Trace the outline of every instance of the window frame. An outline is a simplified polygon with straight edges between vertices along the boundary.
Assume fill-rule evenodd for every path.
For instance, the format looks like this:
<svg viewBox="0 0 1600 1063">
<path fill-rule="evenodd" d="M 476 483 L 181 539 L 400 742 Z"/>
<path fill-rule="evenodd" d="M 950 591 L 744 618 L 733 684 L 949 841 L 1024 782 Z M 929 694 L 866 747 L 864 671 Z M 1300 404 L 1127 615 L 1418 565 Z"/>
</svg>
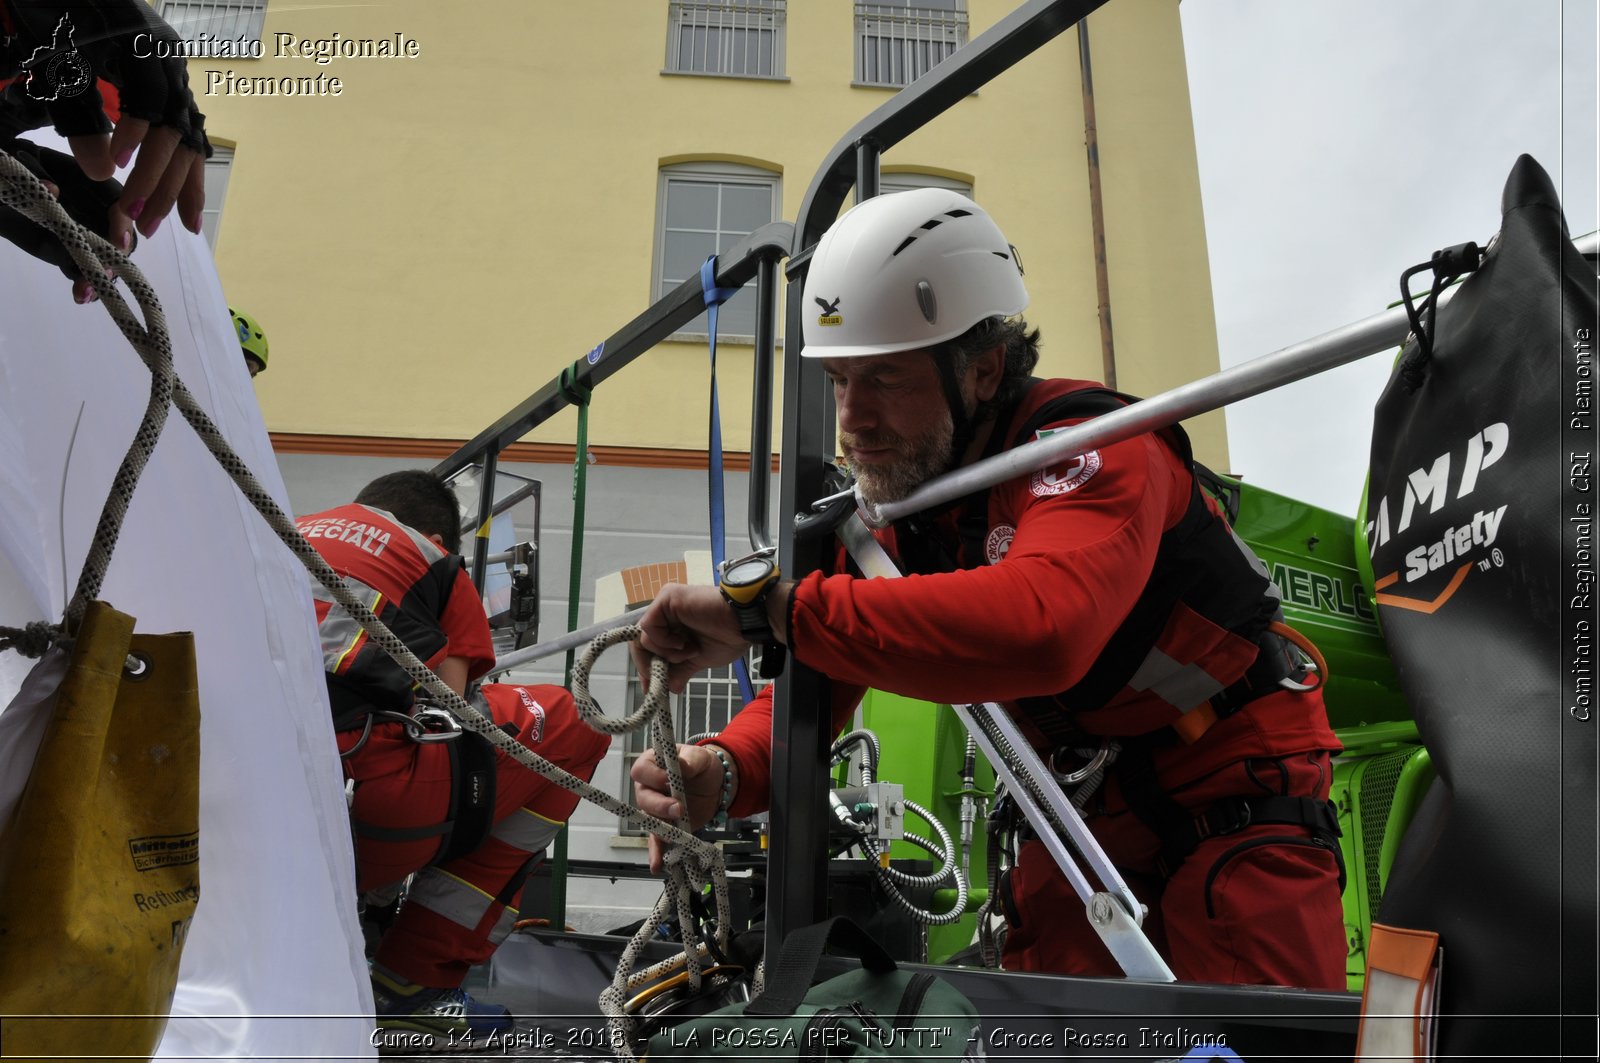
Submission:
<svg viewBox="0 0 1600 1063">
<path fill-rule="evenodd" d="M 666 55 L 661 73 L 665 75 L 699 77 L 720 77 L 756 80 L 786 81 L 787 0 L 669 0 L 667 22 Z M 772 45 L 772 69 L 770 73 L 748 71 L 697 69 L 683 62 L 681 29 L 684 25 L 684 11 L 691 8 L 702 9 L 707 12 L 723 10 L 727 21 L 771 19 Z M 722 30 L 743 30 L 760 32 L 764 26 L 718 24 L 715 28 Z M 728 48 L 731 57 L 732 47 L 729 43 Z"/>
<path fill-rule="evenodd" d="M 916 0 L 855 0 L 852 35 L 853 69 L 852 87 L 899 89 L 915 82 L 968 43 L 970 36 L 970 16 L 966 0 L 950 0 L 950 7 L 934 7 Z M 886 38 L 903 48 L 918 41 L 910 37 L 894 37 L 881 33 L 868 34 L 867 29 L 878 20 L 887 20 L 896 17 L 891 9 L 920 13 L 931 24 L 935 15 L 944 15 L 946 37 L 942 40 L 927 39 L 929 44 L 952 43 L 952 47 L 948 53 L 914 76 L 902 81 L 881 78 L 869 80 L 865 44 L 868 37 Z"/>
<path fill-rule="evenodd" d="M 668 284 L 664 279 L 667 237 L 667 211 L 671 184 L 675 181 L 727 184 L 765 185 L 770 195 L 767 225 L 781 216 L 782 202 L 782 176 L 780 172 L 743 163 L 708 160 L 677 163 L 659 167 L 657 174 L 657 194 L 649 303 L 653 304 L 686 278 L 679 278 Z M 704 342 L 709 338 L 703 313 L 667 339 L 674 341 Z M 731 331 L 725 319 L 719 318 L 718 341 L 752 346 L 755 340 L 753 317 L 749 332 Z M 755 282 L 752 278 L 735 298 L 754 300 Z M 720 190 L 718 227 L 714 231 L 718 242 L 723 234 L 720 224 Z M 718 244 L 717 253 L 726 249 Z M 684 229 L 680 231 L 706 231 Z"/>
</svg>

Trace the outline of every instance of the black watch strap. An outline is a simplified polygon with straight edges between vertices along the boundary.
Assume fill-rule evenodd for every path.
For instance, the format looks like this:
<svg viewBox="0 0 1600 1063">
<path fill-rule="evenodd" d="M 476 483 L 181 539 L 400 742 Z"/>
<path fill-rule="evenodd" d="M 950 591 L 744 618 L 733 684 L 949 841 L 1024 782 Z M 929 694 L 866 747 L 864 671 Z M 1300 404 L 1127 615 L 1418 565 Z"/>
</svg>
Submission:
<svg viewBox="0 0 1600 1063">
<path fill-rule="evenodd" d="M 734 611 L 741 635 L 748 641 L 762 646 L 761 678 L 771 679 L 780 674 L 786 661 L 786 648 L 777 638 L 768 619 L 767 601 L 780 584 L 780 572 L 768 549 L 723 565 L 720 583 L 721 593 Z"/>
<path fill-rule="evenodd" d="M 767 611 L 767 600 L 779 584 L 775 581 L 770 584 L 748 605 L 732 603 L 740 626 L 741 634 L 749 641 L 762 646 L 759 676 L 764 679 L 772 679 L 780 675 L 786 662 L 786 646 L 778 641 L 769 621 Z"/>
<path fill-rule="evenodd" d="M 776 584 L 776 581 L 766 587 L 748 604 L 731 603 L 737 617 L 741 633 L 748 642 L 759 643 L 775 641 L 775 637 L 767 617 L 766 602 Z"/>
<path fill-rule="evenodd" d="M 787 649 L 783 643 L 773 640 L 762 643 L 762 653 L 758 676 L 763 679 L 774 679 L 781 675 L 786 663 Z"/>
</svg>

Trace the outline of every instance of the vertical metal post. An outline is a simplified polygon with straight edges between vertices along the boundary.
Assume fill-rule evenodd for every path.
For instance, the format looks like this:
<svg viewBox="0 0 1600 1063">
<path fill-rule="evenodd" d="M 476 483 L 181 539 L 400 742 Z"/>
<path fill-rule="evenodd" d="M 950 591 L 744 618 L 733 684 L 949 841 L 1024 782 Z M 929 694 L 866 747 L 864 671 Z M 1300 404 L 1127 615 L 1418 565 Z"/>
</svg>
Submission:
<svg viewBox="0 0 1600 1063">
<path fill-rule="evenodd" d="M 773 545 L 769 521 L 769 506 L 771 471 L 772 399 L 776 356 L 777 262 L 769 257 L 760 260 L 757 271 L 754 367 L 752 386 L 750 463 L 748 487 L 748 521 L 750 542 L 754 549 L 764 549 Z"/>
<path fill-rule="evenodd" d="M 498 458 L 498 448 L 485 449 L 480 469 L 480 495 L 477 522 L 473 532 L 475 539 L 471 573 L 472 580 L 481 595 L 485 585 L 489 537 L 489 526 L 493 516 L 494 488 Z"/>
<path fill-rule="evenodd" d="M 534 515 L 532 539 L 533 547 L 533 556 L 530 566 L 530 574 L 532 581 L 532 591 L 536 607 L 534 622 L 535 638 L 529 641 L 537 641 L 537 633 L 542 625 L 539 613 L 543 606 L 541 569 L 542 563 L 542 546 L 541 529 L 543 502 L 542 497 L 542 481 L 533 481 L 532 486 L 532 497 L 534 509 Z"/>
<path fill-rule="evenodd" d="M 1103 383 L 1112 390 L 1117 387 L 1110 302 L 1107 256 L 1093 87 L 1087 19 L 1077 23 L 1088 174 L 1098 310 L 1102 349 Z"/>
<path fill-rule="evenodd" d="M 774 701 L 770 820 L 774 843 L 770 851 L 766 949 L 773 956 L 789 933 L 821 920 L 826 909 L 828 776 L 825 768 L 833 734 L 826 708 L 831 702 L 828 679 L 792 658 L 777 682 Z M 790 274 L 787 296 L 785 378 L 779 513 L 779 553 L 785 573 L 808 573 L 824 566 L 834 544 L 827 536 L 802 544 L 795 539 L 793 519 L 824 493 L 825 455 L 834 453 L 832 398 L 818 360 L 798 357 L 803 340 L 803 268 Z M 819 233 L 796 234 L 797 247 L 813 244 Z"/>
<path fill-rule="evenodd" d="M 856 172 L 856 185 L 855 202 L 858 204 L 879 194 L 881 150 L 873 139 L 863 139 L 856 144 L 855 150 Z"/>
</svg>

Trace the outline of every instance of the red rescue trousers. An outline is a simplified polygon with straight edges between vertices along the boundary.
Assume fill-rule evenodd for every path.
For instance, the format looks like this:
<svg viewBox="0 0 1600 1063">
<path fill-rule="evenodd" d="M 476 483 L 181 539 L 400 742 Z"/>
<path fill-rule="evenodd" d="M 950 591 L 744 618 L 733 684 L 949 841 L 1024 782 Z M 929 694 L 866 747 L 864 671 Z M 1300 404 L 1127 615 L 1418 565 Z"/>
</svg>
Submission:
<svg viewBox="0 0 1600 1063">
<path fill-rule="evenodd" d="M 495 828 L 478 849 L 439 866 L 428 866 L 440 846 L 438 836 L 397 842 L 356 836 L 357 884 L 362 892 L 395 883 L 415 872 L 404 906 L 376 950 L 374 961 L 415 984 L 434 987 L 458 987 L 471 966 L 488 960 L 519 916 L 521 870 L 552 841 L 580 798 L 496 750 Z M 345 762 L 346 775 L 357 780 L 352 818 L 364 827 L 405 830 L 442 823 L 449 817 L 453 782 L 446 746 L 412 742 L 397 723 L 375 726 L 366 746 Z M 571 695 L 561 687 L 494 684 L 481 688 L 493 720 L 526 747 L 570 773 L 588 781 L 609 746 L 610 737 L 592 729 L 578 717 Z M 339 733 L 341 751 L 354 744 L 360 732 Z"/>
<path fill-rule="evenodd" d="M 1338 868 L 1334 852 L 1301 825 L 1262 823 L 1202 840 L 1167 880 L 1155 870 L 1160 839 L 1121 802 L 1111 773 L 1106 806 L 1122 811 L 1087 818 L 1093 833 L 1148 912 L 1142 927 L 1181 981 L 1276 985 L 1332 990 L 1346 989 L 1346 956 Z M 1088 922 L 1084 904 L 1061 875 L 1042 843 L 1030 840 L 1003 882 L 1000 899 L 1009 924 L 1001 962 L 1006 969 L 1117 977 L 1123 973 Z M 1223 798 L 1279 795 L 1327 798 L 1331 781 L 1330 754 L 1317 752 L 1238 762 L 1171 793 L 1174 801 L 1198 815 Z"/>
</svg>

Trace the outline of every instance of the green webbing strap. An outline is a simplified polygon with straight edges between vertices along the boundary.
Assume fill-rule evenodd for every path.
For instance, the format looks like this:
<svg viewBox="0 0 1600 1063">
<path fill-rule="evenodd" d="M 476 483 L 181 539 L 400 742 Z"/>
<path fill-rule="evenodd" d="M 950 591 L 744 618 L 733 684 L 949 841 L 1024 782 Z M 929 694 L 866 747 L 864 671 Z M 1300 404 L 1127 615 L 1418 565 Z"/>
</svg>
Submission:
<svg viewBox="0 0 1600 1063">
<path fill-rule="evenodd" d="M 585 517 L 586 475 L 588 463 L 588 414 L 592 390 L 580 382 L 579 375 L 585 362 L 579 361 L 563 370 L 560 383 L 563 393 L 578 408 L 578 418 L 574 464 L 572 537 L 569 564 L 569 604 L 567 622 L 569 632 L 577 629 L 582 579 L 582 546 Z M 565 929 L 568 830 L 565 823 L 555 838 L 552 855 L 551 922 L 553 930 Z M 571 689 L 576 648 L 566 652 L 563 685 Z"/>
</svg>

